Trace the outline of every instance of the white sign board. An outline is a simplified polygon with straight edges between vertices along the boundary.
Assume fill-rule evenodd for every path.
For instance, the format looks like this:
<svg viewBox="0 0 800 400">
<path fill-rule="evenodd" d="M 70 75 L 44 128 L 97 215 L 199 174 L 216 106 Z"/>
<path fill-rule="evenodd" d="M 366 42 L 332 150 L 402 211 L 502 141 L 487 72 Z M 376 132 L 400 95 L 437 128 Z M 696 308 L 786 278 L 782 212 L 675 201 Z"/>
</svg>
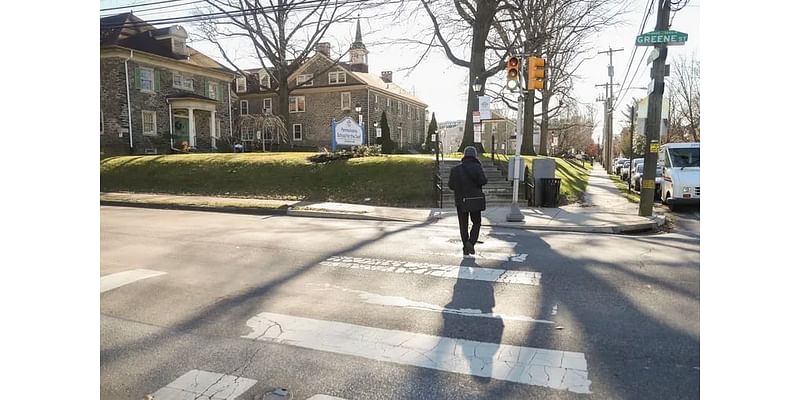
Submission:
<svg viewBox="0 0 800 400">
<path fill-rule="evenodd" d="M 336 145 L 351 145 L 355 146 L 363 144 L 363 133 L 361 127 L 351 117 L 347 117 L 336 123 L 335 131 Z"/>
<path fill-rule="evenodd" d="M 478 143 L 481 142 L 481 125 L 479 124 L 475 124 L 474 127 L 474 143 Z"/>
<path fill-rule="evenodd" d="M 481 116 L 479 111 L 473 111 L 473 123 L 479 124 L 481 121 Z"/>
<path fill-rule="evenodd" d="M 491 100 L 489 96 L 478 96 L 480 119 L 491 119 L 490 104 Z"/>
</svg>

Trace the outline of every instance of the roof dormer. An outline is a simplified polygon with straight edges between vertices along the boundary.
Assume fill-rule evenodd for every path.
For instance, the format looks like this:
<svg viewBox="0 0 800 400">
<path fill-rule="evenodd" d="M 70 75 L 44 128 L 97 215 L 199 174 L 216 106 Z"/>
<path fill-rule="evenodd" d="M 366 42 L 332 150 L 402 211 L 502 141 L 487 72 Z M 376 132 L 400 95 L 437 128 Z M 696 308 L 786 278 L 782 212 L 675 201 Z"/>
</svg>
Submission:
<svg viewBox="0 0 800 400">
<path fill-rule="evenodd" d="M 188 56 L 188 49 L 186 45 L 186 40 L 188 36 L 187 32 L 181 26 L 175 25 L 175 26 L 155 30 L 152 34 L 154 39 L 158 40 L 162 44 L 170 49 L 175 55 Z"/>
</svg>

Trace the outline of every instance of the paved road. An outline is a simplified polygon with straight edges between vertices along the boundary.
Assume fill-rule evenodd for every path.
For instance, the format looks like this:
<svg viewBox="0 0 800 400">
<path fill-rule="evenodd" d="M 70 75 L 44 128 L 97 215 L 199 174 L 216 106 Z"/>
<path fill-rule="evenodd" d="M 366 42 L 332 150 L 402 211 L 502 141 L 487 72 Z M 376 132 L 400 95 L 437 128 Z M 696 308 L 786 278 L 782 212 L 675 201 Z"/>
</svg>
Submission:
<svg viewBox="0 0 800 400">
<path fill-rule="evenodd" d="M 250 399 L 280 387 L 289 388 L 294 400 L 334 396 L 347 399 L 587 399 L 699 398 L 699 239 L 677 233 L 643 236 L 530 232 L 504 229 L 484 230 L 476 258 L 462 258 L 455 227 L 289 217 L 270 217 L 101 206 L 101 398 L 106 399 L 138 399 L 155 392 L 157 398 L 192 398 L 217 392 L 216 398 Z"/>
</svg>

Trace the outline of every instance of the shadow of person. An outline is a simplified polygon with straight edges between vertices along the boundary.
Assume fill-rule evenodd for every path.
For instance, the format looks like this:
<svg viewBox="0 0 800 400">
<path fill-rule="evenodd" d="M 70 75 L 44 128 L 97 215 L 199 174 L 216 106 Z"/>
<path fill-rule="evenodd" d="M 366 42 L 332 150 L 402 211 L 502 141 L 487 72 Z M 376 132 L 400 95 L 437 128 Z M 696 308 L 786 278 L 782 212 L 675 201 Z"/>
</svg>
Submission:
<svg viewBox="0 0 800 400">
<path fill-rule="evenodd" d="M 477 275 L 475 270 L 478 266 L 473 258 L 465 257 L 461 262 L 458 278 L 453 289 L 452 300 L 445 306 L 445 310 L 442 314 L 443 318 L 442 337 L 458 339 L 454 355 L 460 351 L 463 355 L 464 361 L 469 363 L 469 370 L 475 380 L 482 383 L 488 383 L 496 361 L 494 357 L 498 350 L 501 342 L 504 326 L 503 320 L 499 317 L 493 316 L 493 309 L 495 305 L 494 288 L 494 282 L 472 279 Z"/>
</svg>

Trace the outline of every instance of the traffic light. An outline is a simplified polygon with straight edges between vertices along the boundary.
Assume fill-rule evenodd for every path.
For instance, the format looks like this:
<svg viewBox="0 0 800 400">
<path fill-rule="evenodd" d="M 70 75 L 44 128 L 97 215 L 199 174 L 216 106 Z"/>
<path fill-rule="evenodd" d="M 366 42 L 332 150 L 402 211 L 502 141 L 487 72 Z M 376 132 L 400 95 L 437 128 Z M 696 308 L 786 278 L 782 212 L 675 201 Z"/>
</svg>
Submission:
<svg viewBox="0 0 800 400">
<path fill-rule="evenodd" d="M 528 90 L 538 89 L 540 90 L 544 88 L 545 64 L 545 60 L 538 57 L 532 56 L 528 58 L 528 75 L 527 86 Z"/>
<path fill-rule="evenodd" d="M 511 91 L 516 90 L 519 86 L 519 77 L 520 59 L 515 56 L 511 56 L 507 61 L 506 65 L 507 77 L 507 86 Z"/>
</svg>

